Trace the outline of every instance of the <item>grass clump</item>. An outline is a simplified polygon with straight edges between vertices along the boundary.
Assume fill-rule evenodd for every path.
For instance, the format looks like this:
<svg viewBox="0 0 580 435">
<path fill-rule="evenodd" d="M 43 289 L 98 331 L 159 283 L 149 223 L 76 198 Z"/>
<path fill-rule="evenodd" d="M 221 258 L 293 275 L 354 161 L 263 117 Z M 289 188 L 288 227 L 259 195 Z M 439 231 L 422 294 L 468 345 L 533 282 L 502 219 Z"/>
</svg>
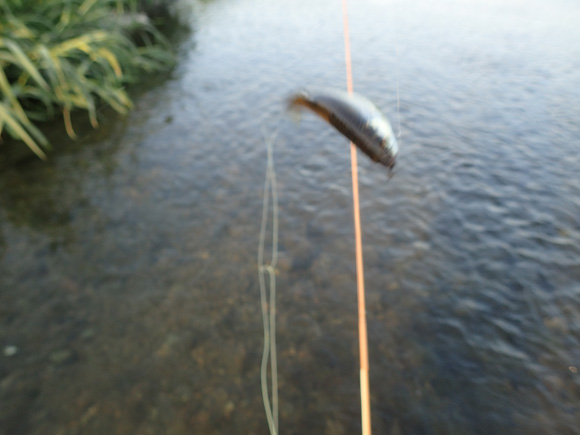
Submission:
<svg viewBox="0 0 580 435">
<path fill-rule="evenodd" d="M 133 106 L 124 86 L 144 73 L 163 70 L 173 64 L 173 56 L 164 38 L 139 9 L 144 3 L 131 0 L 0 0 L 0 136 L 4 131 L 15 138 L 21 140 L 39 157 L 46 158 L 43 149 L 49 148 L 48 141 L 33 122 L 52 119 L 58 112 L 62 112 L 67 134 L 75 138 L 70 115 L 75 108 L 87 110 L 92 126 L 97 127 L 97 106 L 104 102 L 123 115 Z"/>
</svg>

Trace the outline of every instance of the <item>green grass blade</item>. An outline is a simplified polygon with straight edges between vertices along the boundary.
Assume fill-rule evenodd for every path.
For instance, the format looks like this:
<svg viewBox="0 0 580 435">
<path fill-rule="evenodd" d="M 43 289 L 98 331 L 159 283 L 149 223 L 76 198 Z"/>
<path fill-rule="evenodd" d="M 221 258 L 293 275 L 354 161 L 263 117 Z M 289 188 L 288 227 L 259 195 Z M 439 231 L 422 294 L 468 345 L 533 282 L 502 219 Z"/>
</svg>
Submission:
<svg viewBox="0 0 580 435">
<path fill-rule="evenodd" d="M 25 142 L 30 149 L 40 158 L 44 160 L 46 159 L 46 155 L 40 148 L 33 139 L 26 131 L 17 119 L 11 115 L 8 109 L 4 103 L 0 103 L 0 119 L 2 123 L 9 127 L 16 137 L 17 138 Z"/>
<path fill-rule="evenodd" d="M 10 50 L 18 61 L 18 65 L 32 77 L 36 82 L 40 86 L 46 90 L 50 89 L 48 85 L 41 75 L 37 68 L 33 65 L 26 53 L 21 49 L 19 45 L 12 41 L 6 38 L 0 38 L 0 47 L 4 46 Z"/>
</svg>

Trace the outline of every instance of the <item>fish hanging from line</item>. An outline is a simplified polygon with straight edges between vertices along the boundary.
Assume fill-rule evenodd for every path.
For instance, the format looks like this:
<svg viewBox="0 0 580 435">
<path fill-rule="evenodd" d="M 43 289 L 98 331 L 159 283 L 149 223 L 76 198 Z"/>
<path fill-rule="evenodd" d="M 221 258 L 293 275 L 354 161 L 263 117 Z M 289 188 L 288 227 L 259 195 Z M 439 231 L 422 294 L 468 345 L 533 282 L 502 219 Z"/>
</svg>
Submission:
<svg viewBox="0 0 580 435">
<path fill-rule="evenodd" d="M 388 120 L 369 99 L 357 94 L 351 94 L 341 91 L 329 90 L 308 91 L 304 90 L 291 97 L 289 104 L 290 109 L 297 109 L 303 106 L 313 111 L 333 126 L 373 160 L 386 166 L 391 172 L 394 167 L 398 150 L 398 143 Z"/>
</svg>

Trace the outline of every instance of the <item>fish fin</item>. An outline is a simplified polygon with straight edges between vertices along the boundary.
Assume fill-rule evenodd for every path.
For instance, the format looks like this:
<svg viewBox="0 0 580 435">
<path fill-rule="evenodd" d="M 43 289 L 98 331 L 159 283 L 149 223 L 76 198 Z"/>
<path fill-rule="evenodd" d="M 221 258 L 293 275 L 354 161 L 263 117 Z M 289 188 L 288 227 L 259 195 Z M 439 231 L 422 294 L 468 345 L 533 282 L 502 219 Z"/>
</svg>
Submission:
<svg viewBox="0 0 580 435">
<path fill-rule="evenodd" d="M 290 112 L 292 120 L 295 124 L 299 124 L 301 120 L 301 111 L 294 108 L 291 108 Z"/>
</svg>

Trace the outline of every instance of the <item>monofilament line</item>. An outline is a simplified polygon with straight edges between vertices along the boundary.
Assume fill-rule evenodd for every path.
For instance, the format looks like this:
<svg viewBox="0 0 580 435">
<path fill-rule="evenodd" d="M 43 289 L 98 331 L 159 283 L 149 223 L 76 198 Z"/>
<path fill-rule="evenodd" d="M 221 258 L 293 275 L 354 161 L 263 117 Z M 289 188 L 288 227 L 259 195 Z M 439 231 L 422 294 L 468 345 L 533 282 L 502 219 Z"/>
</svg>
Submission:
<svg viewBox="0 0 580 435">
<path fill-rule="evenodd" d="M 263 199 L 263 208 L 258 251 L 258 268 L 264 337 L 264 343 L 261 367 L 261 385 L 263 401 L 269 428 L 271 435 L 278 435 L 278 390 L 275 323 L 276 309 L 276 285 L 275 270 L 278 252 L 278 204 L 276 178 L 273 160 L 273 143 L 277 134 L 273 134 L 265 139 L 267 150 L 267 168 L 264 186 Z M 269 264 L 264 264 L 264 247 L 268 220 L 269 202 L 270 194 L 272 198 L 272 247 L 271 260 Z M 268 365 L 268 359 L 270 363 L 272 390 L 272 401 L 270 402 L 267 377 Z M 269 277 L 269 302 L 266 293 L 265 276 L 266 272 Z"/>
<path fill-rule="evenodd" d="M 402 133 L 401 128 L 400 103 L 399 80 L 399 47 L 398 24 L 397 22 L 399 17 L 398 10 L 398 3 L 399 2 L 395 1 L 394 9 L 395 7 L 393 25 L 394 34 L 395 56 L 395 66 L 396 88 L 397 110 L 397 114 L 398 128 L 397 137 L 400 147 Z"/>
</svg>

